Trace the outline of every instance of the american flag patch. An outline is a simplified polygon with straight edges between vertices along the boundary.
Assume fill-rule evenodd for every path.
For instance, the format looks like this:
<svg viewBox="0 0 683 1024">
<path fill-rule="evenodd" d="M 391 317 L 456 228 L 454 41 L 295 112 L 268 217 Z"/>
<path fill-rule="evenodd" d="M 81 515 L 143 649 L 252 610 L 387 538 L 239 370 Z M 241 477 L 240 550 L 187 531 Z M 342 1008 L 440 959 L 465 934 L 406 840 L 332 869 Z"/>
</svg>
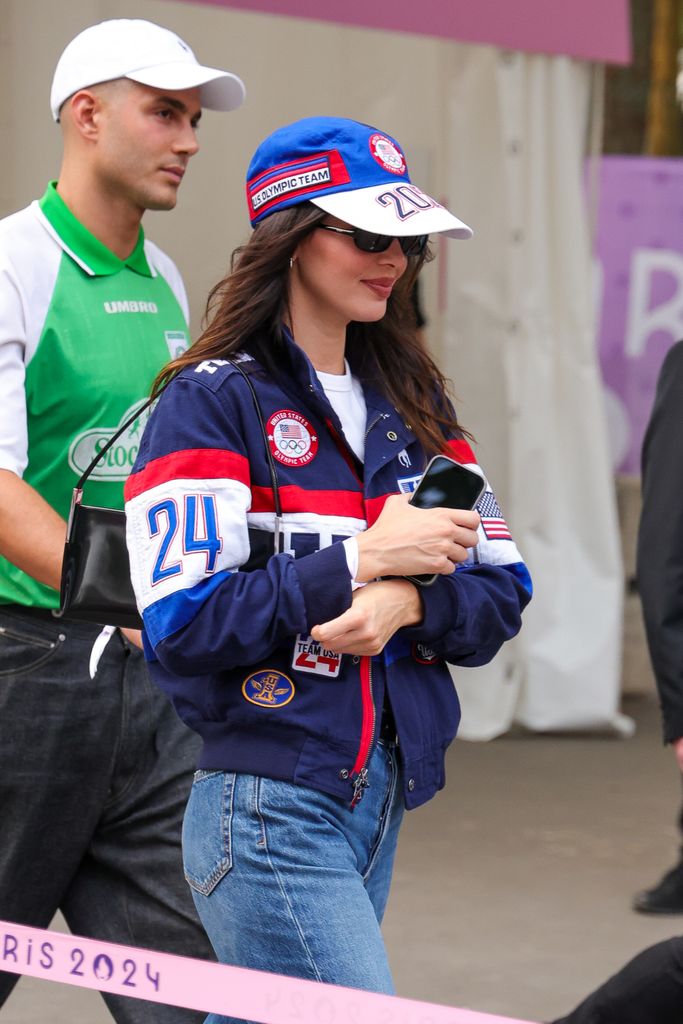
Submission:
<svg viewBox="0 0 683 1024">
<path fill-rule="evenodd" d="M 480 514 L 482 527 L 486 536 L 490 540 L 512 540 L 511 534 L 493 493 L 487 490 L 477 505 L 477 510 Z"/>
<path fill-rule="evenodd" d="M 300 439 L 304 436 L 302 428 L 298 423 L 289 423 L 285 422 L 280 425 L 280 432 L 282 436 Z"/>
</svg>

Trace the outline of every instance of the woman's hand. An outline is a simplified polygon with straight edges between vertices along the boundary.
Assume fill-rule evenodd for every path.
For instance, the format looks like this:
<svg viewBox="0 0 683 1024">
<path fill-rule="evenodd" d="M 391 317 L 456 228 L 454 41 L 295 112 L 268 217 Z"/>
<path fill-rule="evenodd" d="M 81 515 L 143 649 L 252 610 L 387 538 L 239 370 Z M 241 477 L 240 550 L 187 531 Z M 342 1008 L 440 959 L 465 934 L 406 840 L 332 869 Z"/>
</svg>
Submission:
<svg viewBox="0 0 683 1024">
<path fill-rule="evenodd" d="M 441 508 L 421 509 L 409 504 L 409 495 L 393 495 L 388 498 L 376 522 L 367 530 L 356 535 L 359 554 L 359 564 L 356 579 L 361 583 L 383 576 L 398 576 L 424 574 L 450 574 L 456 565 L 468 559 L 468 549 L 476 546 L 478 539 L 476 531 L 481 519 L 476 511 Z"/>
<path fill-rule="evenodd" d="M 419 623 L 423 616 L 422 603 L 417 588 L 407 580 L 393 579 L 369 583 L 370 584 L 353 592 L 351 607 L 335 619 L 314 627 L 310 635 L 327 649 L 340 653 L 360 655 L 373 655 L 381 652 L 389 640 L 399 628 Z"/>
</svg>

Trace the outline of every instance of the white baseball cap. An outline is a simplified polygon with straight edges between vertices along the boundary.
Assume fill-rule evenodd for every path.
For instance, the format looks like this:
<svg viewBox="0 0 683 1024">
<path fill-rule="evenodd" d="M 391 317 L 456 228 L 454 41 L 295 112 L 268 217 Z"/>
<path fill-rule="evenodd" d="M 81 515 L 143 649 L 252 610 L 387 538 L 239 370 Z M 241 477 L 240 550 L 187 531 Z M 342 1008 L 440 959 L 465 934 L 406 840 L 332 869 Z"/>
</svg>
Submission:
<svg viewBox="0 0 683 1024">
<path fill-rule="evenodd" d="M 228 111 L 238 108 L 244 100 L 246 92 L 242 79 L 229 72 L 200 65 L 190 47 L 173 32 L 145 20 L 117 19 L 102 22 L 85 29 L 67 45 L 58 62 L 53 79 L 50 101 L 53 118 L 58 122 L 60 109 L 64 102 L 78 90 L 103 82 L 121 78 L 127 78 L 145 85 L 173 91 L 201 86 L 201 104 L 208 109 Z"/>
</svg>

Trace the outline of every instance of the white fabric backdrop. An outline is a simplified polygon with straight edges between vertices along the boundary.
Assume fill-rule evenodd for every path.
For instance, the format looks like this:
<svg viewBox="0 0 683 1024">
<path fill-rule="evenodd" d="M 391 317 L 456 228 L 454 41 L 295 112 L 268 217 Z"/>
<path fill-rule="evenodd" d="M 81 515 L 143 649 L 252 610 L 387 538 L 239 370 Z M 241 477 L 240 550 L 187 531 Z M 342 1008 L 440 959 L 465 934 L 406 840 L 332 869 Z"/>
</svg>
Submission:
<svg viewBox="0 0 683 1024">
<path fill-rule="evenodd" d="M 590 108 L 590 65 L 567 58 L 504 53 L 485 47 L 455 46 L 442 78 L 450 103 L 448 122 L 449 202 L 475 229 L 475 240 L 447 249 L 445 333 L 445 361 L 460 400 L 461 419 L 477 438 L 477 449 L 534 579 L 535 594 L 521 634 L 488 668 L 456 672 L 464 712 L 462 736 L 483 739 L 505 732 L 514 721 L 537 731 L 589 728 L 629 731 L 630 722 L 618 713 L 623 588 L 617 514 L 595 345 L 588 224 L 583 184 L 583 169 Z"/>
</svg>

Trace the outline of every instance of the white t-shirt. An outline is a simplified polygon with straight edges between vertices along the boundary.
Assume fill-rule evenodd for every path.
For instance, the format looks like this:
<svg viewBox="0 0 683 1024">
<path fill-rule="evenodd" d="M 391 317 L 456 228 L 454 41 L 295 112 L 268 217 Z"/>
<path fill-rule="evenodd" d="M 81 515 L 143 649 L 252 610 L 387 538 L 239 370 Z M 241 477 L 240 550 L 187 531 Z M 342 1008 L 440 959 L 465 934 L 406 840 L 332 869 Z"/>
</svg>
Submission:
<svg viewBox="0 0 683 1024">
<path fill-rule="evenodd" d="M 367 412 L 361 384 L 351 373 L 348 363 L 345 359 L 345 374 L 337 375 L 315 371 L 329 401 L 340 420 L 346 440 L 360 461 L 364 461 L 364 446 Z"/>
</svg>

